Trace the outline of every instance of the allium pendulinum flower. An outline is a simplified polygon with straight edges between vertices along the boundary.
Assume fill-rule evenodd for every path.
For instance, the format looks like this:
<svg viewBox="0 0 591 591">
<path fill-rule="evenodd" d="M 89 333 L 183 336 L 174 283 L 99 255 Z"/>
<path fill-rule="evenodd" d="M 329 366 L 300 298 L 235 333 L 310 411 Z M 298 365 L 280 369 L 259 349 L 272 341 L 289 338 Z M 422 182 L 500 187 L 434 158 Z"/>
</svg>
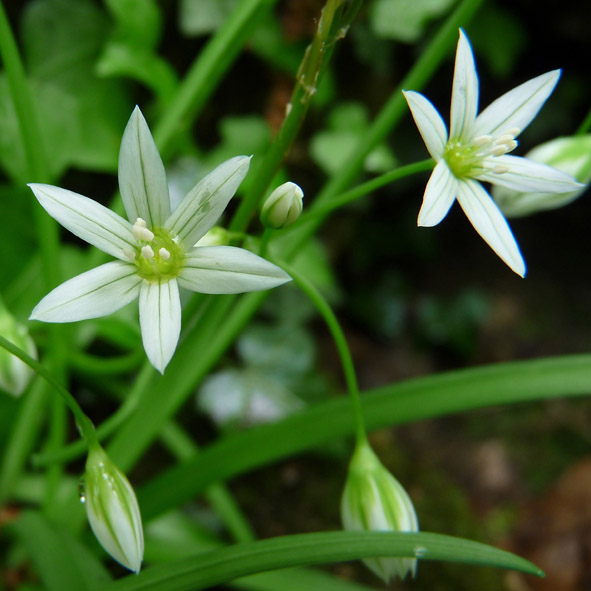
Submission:
<svg viewBox="0 0 591 591">
<path fill-rule="evenodd" d="M 519 191 L 539 191 L 547 193 L 563 193 L 581 186 L 569 176 L 546 165 L 523 158 L 506 155 L 517 147 L 516 137 L 529 125 L 553 90 L 560 76 L 560 70 L 552 71 L 529 80 L 500 97 L 477 116 L 479 92 L 479 85 L 471 45 L 461 29 L 456 56 L 452 95 L 449 135 L 441 117 L 430 101 L 417 92 L 409 91 L 403 92 L 416 124 L 436 165 L 427 185 L 418 219 L 418 226 L 435 226 L 445 217 L 456 198 L 475 229 L 504 262 L 521 277 L 525 275 L 525 264 L 513 235 L 503 215 L 480 181 L 488 182 Z"/>
<path fill-rule="evenodd" d="M 358 443 L 349 466 L 348 475 L 341 503 L 341 518 L 345 529 L 353 531 L 378 531 L 415 532 L 419 530 L 418 520 L 411 500 L 403 487 L 389 471 L 382 464 L 367 442 Z M 397 576 L 404 579 L 409 572 L 415 575 L 417 562 L 415 557 L 375 557 L 362 560 L 367 567 L 386 582 Z"/>
<path fill-rule="evenodd" d="M 134 491 L 126 477 L 112 462 L 100 445 L 95 444 L 89 451 L 83 480 L 84 484 L 81 499 L 85 504 L 88 520 L 95 535 L 103 547 L 114 559 L 127 568 L 137 573 L 140 571 L 144 550 L 143 530 L 139 507 Z"/>
<path fill-rule="evenodd" d="M 239 156 L 226 161 L 199 182 L 172 212 L 164 166 L 141 110 L 136 107 L 124 131 L 119 158 L 119 187 L 129 222 L 93 200 L 61 188 L 42 184 L 29 185 L 47 212 L 71 232 L 119 260 L 107 263 L 67 281 L 48 294 L 33 310 L 30 318 L 47 322 L 69 322 L 105 316 L 116 311 L 139 296 L 140 324 L 144 348 L 151 363 L 162 373 L 172 357 L 179 339 L 181 324 L 180 287 L 207 294 L 226 294 L 268 289 L 289 281 L 290 277 L 278 267 L 244 249 L 228 246 L 194 246 L 217 221 L 248 171 L 250 157 Z"/>
</svg>

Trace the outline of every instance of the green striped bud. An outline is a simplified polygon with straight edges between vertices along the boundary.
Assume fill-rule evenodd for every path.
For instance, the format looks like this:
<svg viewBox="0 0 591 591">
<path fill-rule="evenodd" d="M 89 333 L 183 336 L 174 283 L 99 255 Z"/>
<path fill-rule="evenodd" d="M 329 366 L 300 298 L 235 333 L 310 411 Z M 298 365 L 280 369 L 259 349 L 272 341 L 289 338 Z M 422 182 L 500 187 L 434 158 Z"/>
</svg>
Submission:
<svg viewBox="0 0 591 591">
<path fill-rule="evenodd" d="M 292 182 L 286 182 L 275 189 L 266 200 L 262 208 L 260 218 L 262 223 L 268 228 L 279 229 L 285 228 L 293 224 L 299 217 L 303 208 L 303 191 L 298 185 Z"/>
<path fill-rule="evenodd" d="M 34 374 L 33 370 L 21 360 L 4 349 L 0 347 L 0 391 L 4 391 L 14 396 L 20 396 L 27 387 Z M 29 334 L 26 326 L 17 322 L 4 305 L 0 298 L 0 335 L 24 351 L 33 358 L 37 358 L 37 352 L 35 344 Z"/>
<path fill-rule="evenodd" d="M 81 499 L 85 504 L 88 520 L 95 535 L 102 546 L 114 559 L 127 568 L 136 573 L 140 571 L 144 548 L 143 530 L 139 508 L 135 494 L 125 475 L 117 468 L 99 445 L 91 446 L 87 460 Z"/>
<path fill-rule="evenodd" d="M 585 192 L 591 180 L 591 134 L 558 138 L 542 144 L 531 150 L 525 157 L 530 160 L 545 164 L 568 174 L 582 184 L 580 188 L 570 192 L 562 193 L 520 192 L 497 185 L 493 186 L 492 195 L 506 217 L 519 217 L 529 215 L 540 211 L 558 208 L 569 204 Z"/>
<path fill-rule="evenodd" d="M 402 486 L 382 464 L 367 442 L 357 445 L 351 461 L 341 504 L 341 516 L 344 528 L 353 531 L 373 531 L 416 532 L 420 529 L 412 501 Z M 404 579 L 409 572 L 415 575 L 417 562 L 415 557 L 379 557 L 363 559 L 364 564 L 386 582 L 397 576 Z"/>
</svg>

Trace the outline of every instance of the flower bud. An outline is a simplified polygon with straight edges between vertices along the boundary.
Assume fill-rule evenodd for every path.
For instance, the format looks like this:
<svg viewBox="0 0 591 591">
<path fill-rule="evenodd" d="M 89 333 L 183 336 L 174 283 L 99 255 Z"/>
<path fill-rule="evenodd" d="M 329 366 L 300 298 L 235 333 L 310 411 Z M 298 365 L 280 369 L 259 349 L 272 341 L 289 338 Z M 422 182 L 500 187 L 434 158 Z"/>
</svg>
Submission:
<svg viewBox="0 0 591 591">
<path fill-rule="evenodd" d="M 357 445 L 351 461 L 341 504 L 341 518 L 345 529 L 355 531 L 376 531 L 417 532 L 419 528 L 416 514 L 411 500 L 402 486 L 382 464 L 367 442 Z M 397 575 L 403 580 L 410 571 L 414 577 L 416 570 L 416 558 L 380 557 L 363 559 L 366 566 L 387 583 Z"/>
<path fill-rule="evenodd" d="M 25 363 L 4 349 L 0 347 L 0 390 L 3 390 L 15 396 L 21 395 L 28 385 L 34 374 L 33 370 Z M 5 307 L 0 299 L 0 335 L 24 351 L 33 358 L 37 358 L 37 353 L 35 344 L 30 336 L 26 327 L 19 323 L 15 319 Z"/>
<path fill-rule="evenodd" d="M 578 198 L 586 190 L 591 178 L 591 134 L 558 138 L 540 145 L 529 152 L 525 157 L 550 166 L 568 174 L 583 184 L 579 189 L 565 193 L 520 192 L 497 185 L 493 186 L 492 195 L 504 214 L 508 217 L 517 217 L 529 215 L 538 211 L 558 208 L 566 205 Z"/>
<path fill-rule="evenodd" d="M 144 550 L 143 530 L 139 508 L 135 494 L 125 475 L 115 466 L 102 448 L 97 443 L 89 450 L 84 477 L 84 490 L 81 500 L 85 503 L 88 520 L 95 535 L 102 546 L 114 559 L 127 568 L 137 573 L 140 569 Z"/>
<path fill-rule="evenodd" d="M 267 227 L 275 229 L 279 229 L 287 227 L 294 223 L 299 217 L 303 208 L 303 191 L 298 185 L 292 182 L 286 182 L 275 189 L 266 200 L 262 208 L 260 218 L 262 223 Z"/>
<path fill-rule="evenodd" d="M 220 226 L 214 226 L 193 246 L 200 246 L 198 247 L 207 246 L 225 246 L 230 243 L 230 239 L 229 232 L 225 229 Z"/>
</svg>

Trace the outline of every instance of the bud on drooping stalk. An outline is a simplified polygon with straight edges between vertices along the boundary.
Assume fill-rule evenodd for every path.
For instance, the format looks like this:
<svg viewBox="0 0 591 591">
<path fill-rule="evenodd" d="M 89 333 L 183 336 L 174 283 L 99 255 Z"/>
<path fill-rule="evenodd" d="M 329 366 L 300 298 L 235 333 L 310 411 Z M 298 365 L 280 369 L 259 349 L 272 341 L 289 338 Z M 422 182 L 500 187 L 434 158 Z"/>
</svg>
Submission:
<svg viewBox="0 0 591 591">
<path fill-rule="evenodd" d="M 275 189 L 266 200 L 262 208 L 260 218 L 262 223 L 267 227 L 275 229 L 280 229 L 288 227 L 298 219 L 303 209 L 303 191 L 298 185 L 292 182 L 286 182 Z"/>
<path fill-rule="evenodd" d="M 34 374 L 33 370 L 21 360 L 2 348 L 0 348 L 0 389 L 15 396 L 20 396 L 24 391 L 28 385 Z M 0 298 L 0 335 L 24 351 L 30 356 L 36 359 L 37 355 L 36 347 L 34 342 L 30 336 L 26 327 L 18 322 L 6 308 Z"/>
<path fill-rule="evenodd" d="M 345 529 L 353 531 L 372 531 L 417 532 L 419 529 L 417 517 L 411 500 L 402 486 L 382 464 L 367 442 L 358 443 L 351 461 L 341 504 L 341 517 Z M 398 575 L 403 580 L 410 571 L 415 576 L 417 562 L 415 558 L 385 557 L 363 559 L 367 567 L 386 582 Z"/>
<path fill-rule="evenodd" d="M 558 208 L 567 205 L 576 199 L 586 190 L 591 178 L 591 134 L 558 138 L 540 145 L 536 147 L 526 154 L 526 158 L 545 164 L 568 174 L 582 184 L 580 188 L 573 191 L 562 193 L 520 192 L 497 185 L 493 187 L 492 196 L 507 217 L 517 217 L 529 215 L 539 211 Z"/>
<path fill-rule="evenodd" d="M 140 569 L 144 550 L 143 530 L 139 508 L 135 494 L 125 475 L 115 466 L 102 448 L 96 443 L 89 450 L 84 477 L 84 491 L 82 499 L 85 504 L 89 522 L 96 537 L 105 550 L 117 561 L 127 568 L 137 573 Z"/>
</svg>

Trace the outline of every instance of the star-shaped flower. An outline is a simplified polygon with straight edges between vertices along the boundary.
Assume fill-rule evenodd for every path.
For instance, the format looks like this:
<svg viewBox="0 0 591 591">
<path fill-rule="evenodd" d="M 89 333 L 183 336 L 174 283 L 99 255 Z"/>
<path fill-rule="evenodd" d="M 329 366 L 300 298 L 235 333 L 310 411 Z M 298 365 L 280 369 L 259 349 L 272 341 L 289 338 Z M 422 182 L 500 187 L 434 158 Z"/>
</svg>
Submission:
<svg viewBox="0 0 591 591">
<path fill-rule="evenodd" d="M 116 311 L 139 296 L 140 323 L 143 343 L 147 356 L 156 369 L 163 373 L 177 346 L 181 325 L 181 305 L 178 287 L 209 294 L 226 294 L 268 289 L 286 283 L 290 278 L 283 270 L 245 249 L 228 246 L 194 246 L 217 221 L 248 171 L 250 157 L 240 156 L 225 161 L 198 183 L 172 212 L 164 167 L 142 112 L 136 107 L 124 131 L 119 158 L 119 187 L 129 222 L 95 201 L 62 188 L 41 184 L 30 185 L 39 202 L 53 218 L 74 234 L 120 260 L 107 263 L 71 279 L 56 288 L 40 301 L 29 318 L 49 322 L 69 322 L 105 316 Z"/>
<path fill-rule="evenodd" d="M 449 135 L 441 117 L 430 101 L 417 92 L 405 90 L 404 94 L 427 148 L 436 164 L 426 188 L 418 220 L 419 226 L 435 226 L 444 218 L 456 198 L 476 230 L 506 264 L 520 276 L 525 276 L 525 264 L 510 228 L 498 207 L 479 181 L 489 182 L 519 191 L 539 191 L 547 193 L 563 193 L 581 187 L 572 177 L 548 166 L 520 157 L 506 155 L 517 147 L 516 137 L 529 125 L 553 90 L 560 76 L 560 70 L 552 71 L 529 80 L 500 97 L 477 116 L 479 91 L 479 85 L 471 46 L 465 34 L 460 30 L 456 56 L 452 95 Z"/>
</svg>

